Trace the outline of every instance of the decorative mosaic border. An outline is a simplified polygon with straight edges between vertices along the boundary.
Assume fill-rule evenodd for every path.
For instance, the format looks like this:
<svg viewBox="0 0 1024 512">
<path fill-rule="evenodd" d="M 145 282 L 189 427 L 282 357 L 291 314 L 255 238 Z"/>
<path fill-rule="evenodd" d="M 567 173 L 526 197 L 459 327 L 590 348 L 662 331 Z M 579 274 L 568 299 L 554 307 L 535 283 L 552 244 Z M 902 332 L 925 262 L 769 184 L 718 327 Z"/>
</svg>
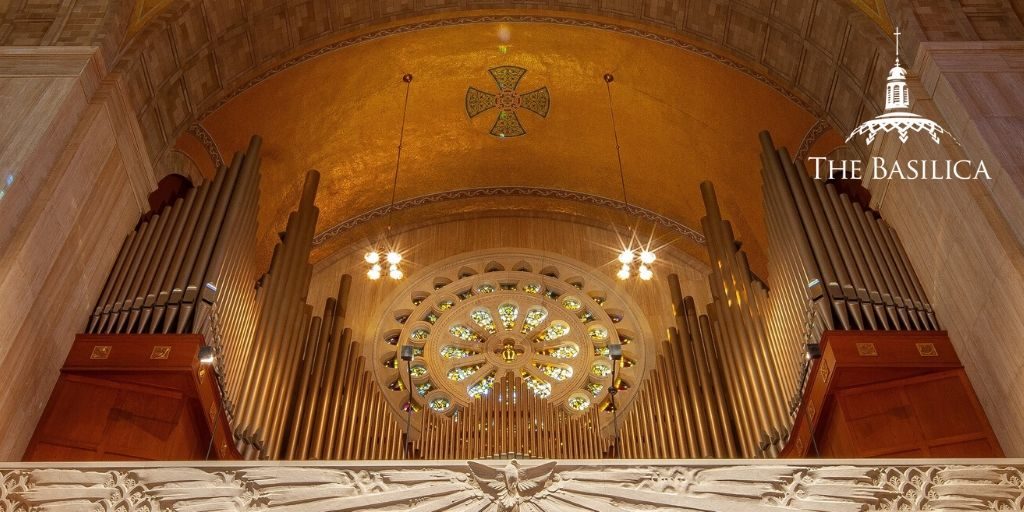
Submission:
<svg viewBox="0 0 1024 512">
<path fill-rule="evenodd" d="M 200 122 L 195 122 L 188 127 L 187 132 L 195 137 L 199 141 L 206 151 L 214 165 L 216 169 L 226 165 L 221 152 L 217 144 L 210 133 L 204 128 Z"/>
<path fill-rule="evenodd" d="M 700 232 L 681 223 L 647 209 L 602 196 L 560 189 L 510 186 L 511 187 L 485 187 L 447 191 L 411 198 L 395 203 L 394 207 L 387 205 L 368 211 L 334 225 L 315 235 L 313 245 L 318 246 L 362 224 L 388 215 L 393 211 L 397 212 L 425 205 L 457 200 L 485 197 L 510 197 L 521 196 L 551 198 L 578 202 L 622 211 L 631 216 L 676 232 L 699 245 L 705 245 L 705 237 Z"/>
<path fill-rule="evenodd" d="M 290 59 L 265 71 L 236 88 L 226 96 L 218 100 L 197 117 L 202 120 L 239 95 L 277 74 L 294 66 L 331 52 L 381 38 L 428 29 L 448 27 L 469 24 L 496 23 L 542 23 L 566 26 L 598 29 L 636 37 L 663 44 L 707 58 L 743 73 L 769 87 L 802 109 L 813 114 L 820 119 L 824 118 L 823 113 L 770 78 L 763 74 L 717 53 L 677 38 L 619 24 L 559 16 L 527 15 L 491 15 L 467 16 L 419 22 L 374 31 L 320 47 Z"/>
<path fill-rule="evenodd" d="M 794 157 L 796 161 L 802 161 L 806 159 L 811 148 L 830 127 L 826 120 L 819 118 L 809 129 L 804 136 L 798 149 Z"/>
</svg>

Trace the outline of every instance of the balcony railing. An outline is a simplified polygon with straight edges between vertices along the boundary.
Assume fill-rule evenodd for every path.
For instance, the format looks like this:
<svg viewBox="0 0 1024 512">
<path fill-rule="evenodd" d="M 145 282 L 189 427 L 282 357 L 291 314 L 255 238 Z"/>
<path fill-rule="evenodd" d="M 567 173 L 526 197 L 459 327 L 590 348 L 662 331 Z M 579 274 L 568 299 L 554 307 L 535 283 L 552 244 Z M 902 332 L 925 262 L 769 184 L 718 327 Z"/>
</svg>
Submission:
<svg viewBox="0 0 1024 512">
<path fill-rule="evenodd" d="M 1022 510 L 1024 506 L 1024 460 L 1019 459 L 917 460 L 827 460 L 726 461 L 658 460 L 482 462 L 292 463 L 242 464 L 213 462 L 0 464 L 0 512 L 39 510 L 173 511 L 252 510 L 337 511 L 407 510 L 428 511 L 463 510 L 533 511 L 590 510 L 626 511 L 669 510 L 727 511 L 788 510 L 851 511 L 876 510 Z"/>
</svg>

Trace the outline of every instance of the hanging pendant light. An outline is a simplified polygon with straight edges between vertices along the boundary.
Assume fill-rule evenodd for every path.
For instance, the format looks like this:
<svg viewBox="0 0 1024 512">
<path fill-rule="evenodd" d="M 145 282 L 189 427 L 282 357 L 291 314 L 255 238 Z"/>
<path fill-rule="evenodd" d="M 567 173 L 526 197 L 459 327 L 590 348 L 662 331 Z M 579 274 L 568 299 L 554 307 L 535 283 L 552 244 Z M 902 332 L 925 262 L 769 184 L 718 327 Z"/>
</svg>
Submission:
<svg viewBox="0 0 1024 512">
<path fill-rule="evenodd" d="M 653 264 L 657 260 L 657 256 L 649 246 L 645 246 L 640 242 L 631 226 L 629 226 L 629 240 L 625 244 L 618 255 L 617 260 L 621 265 L 615 276 L 622 281 L 630 279 L 634 274 L 642 281 L 649 281 L 654 277 Z M 610 73 L 605 73 L 604 78 L 608 95 L 609 109 L 611 119 L 621 185 L 623 203 L 628 227 L 629 225 L 628 218 L 630 207 L 627 194 L 620 146 L 617 134 L 617 128 L 611 94 L 611 84 L 614 80 L 614 76 Z"/>
<path fill-rule="evenodd" d="M 412 74 L 405 74 L 402 79 L 406 85 L 400 134 L 397 150 L 396 164 L 393 181 L 391 201 L 387 211 L 388 217 L 388 222 L 386 230 L 379 240 L 377 246 L 373 248 L 364 255 L 364 260 L 369 266 L 366 276 L 371 280 L 378 280 L 383 276 L 384 266 L 387 265 L 387 276 L 393 280 L 400 280 L 404 278 L 404 273 L 401 269 L 401 264 L 403 260 L 401 253 L 396 250 L 390 239 L 398 182 L 406 121 L 407 109 L 411 84 L 413 78 Z M 379 247 L 385 247 L 387 251 L 382 251 Z"/>
</svg>

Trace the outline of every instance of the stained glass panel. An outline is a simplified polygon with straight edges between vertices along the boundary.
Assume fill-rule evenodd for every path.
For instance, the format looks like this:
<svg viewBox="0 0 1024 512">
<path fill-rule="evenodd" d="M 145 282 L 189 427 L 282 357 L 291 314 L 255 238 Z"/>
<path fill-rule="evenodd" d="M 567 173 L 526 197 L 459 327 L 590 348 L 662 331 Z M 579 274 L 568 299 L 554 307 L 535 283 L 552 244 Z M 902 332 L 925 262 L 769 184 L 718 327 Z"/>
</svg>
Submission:
<svg viewBox="0 0 1024 512">
<path fill-rule="evenodd" d="M 470 316 L 475 323 L 486 330 L 488 333 L 492 334 L 496 333 L 496 329 L 492 315 L 488 310 L 481 308 L 473 311 Z"/>
<path fill-rule="evenodd" d="M 590 400 L 583 396 L 578 396 L 578 395 L 569 398 L 567 403 L 570 408 L 575 411 L 583 411 L 590 407 L 591 403 Z"/>
<path fill-rule="evenodd" d="M 440 350 L 440 355 L 446 359 L 460 359 L 469 357 L 478 353 L 476 352 L 449 345 L 445 345 Z"/>
<path fill-rule="evenodd" d="M 558 359 L 574 359 L 579 353 L 579 348 L 574 344 L 568 343 L 542 351 L 541 354 L 549 356 Z"/>
<path fill-rule="evenodd" d="M 566 335 L 570 332 L 570 328 L 568 324 L 562 321 L 558 321 L 556 320 L 549 325 L 536 339 L 535 341 L 544 342 L 558 339 Z"/>
<path fill-rule="evenodd" d="M 597 377 L 603 378 L 608 376 L 612 374 L 612 369 L 610 365 L 606 362 L 598 361 L 593 364 L 591 373 Z"/>
<path fill-rule="evenodd" d="M 451 402 L 448 398 L 440 397 L 434 399 L 429 402 L 429 407 L 433 410 L 437 412 L 443 412 L 451 406 Z"/>
<path fill-rule="evenodd" d="M 548 398 L 551 394 L 551 384 L 535 377 L 524 370 L 521 374 L 528 388 L 538 397 L 544 399 Z"/>
<path fill-rule="evenodd" d="M 460 324 L 458 325 L 453 325 L 450 329 L 450 333 L 460 339 L 467 342 L 477 342 L 481 341 L 481 337 L 469 328 Z"/>
<path fill-rule="evenodd" d="M 479 370 L 483 366 L 478 364 L 476 365 L 466 366 L 454 368 L 448 371 L 447 376 L 452 381 L 460 382 L 468 378 Z"/>
<path fill-rule="evenodd" d="M 528 310 L 525 317 L 521 331 L 523 335 L 535 329 L 547 316 L 547 311 L 544 309 L 539 307 L 535 307 Z"/>
<path fill-rule="evenodd" d="M 558 381 L 564 381 L 572 377 L 573 374 L 573 370 L 571 366 L 559 366 L 541 363 L 535 363 L 534 366 L 541 370 L 545 374 Z"/>
<path fill-rule="evenodd" d="M 472 398 L 479 398 L 488 394 L 494 385 L 495 377 L 495 373 L 492 372 L 475 384 L 469 387 L 467 391 L 468 395 Z"/>
<path fill-rule="evenodd" d="M 514 304 L 508 303 L 498 306 L 498 314 L 501 320 L 503 326 L 506 330 L 510 330 L 513 328 L 518 317 L 519 311 L 518 307 Z"/>
</svg>

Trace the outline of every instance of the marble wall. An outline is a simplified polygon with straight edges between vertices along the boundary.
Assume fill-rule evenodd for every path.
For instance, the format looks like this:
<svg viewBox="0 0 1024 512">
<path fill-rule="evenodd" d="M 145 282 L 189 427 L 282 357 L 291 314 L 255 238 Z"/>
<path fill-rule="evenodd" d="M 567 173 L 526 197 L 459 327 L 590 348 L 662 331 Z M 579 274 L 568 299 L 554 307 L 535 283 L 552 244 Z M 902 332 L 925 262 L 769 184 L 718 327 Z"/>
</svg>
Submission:
<svg viewBox="0 0 1024 512">
<path fill-rule="evenodd" d="M 963 43 L 922 43 L 912 74 L 921 80 L 912 84 L 913 111 L 932 119 L 949 129 L 962 145 L 947 141 L 938 146 L 924 135 L 913 136 L 903 145 L 893 135 L 874 145 L 873 152 L 889 161 L 914 159 L 960 160 L 984 161 L 992 180 L 942 181 L 871 180 L 868 184 L 875 205 L 899 234 L 945 329 L 947 329 L 1007 456 L 1024 456 L 1024 388 L 1019 384 L 1024 376 L 1024 177 L 1024 43 Z"/>
<path fill-rule="evenodd" d="M 145 154 L 134 115 L 127 109 L 118 76 L 107 77 L 96 48 L 0 48 L 0 152 L 2 191 L 0 201 L 0 288 L 0 380 L 0 460 L 19 460 L 53 387 L 69 347 L 94 304 L 124 237 L 146 208 L 146 196 L 157 182 Z"/>
</svg>

